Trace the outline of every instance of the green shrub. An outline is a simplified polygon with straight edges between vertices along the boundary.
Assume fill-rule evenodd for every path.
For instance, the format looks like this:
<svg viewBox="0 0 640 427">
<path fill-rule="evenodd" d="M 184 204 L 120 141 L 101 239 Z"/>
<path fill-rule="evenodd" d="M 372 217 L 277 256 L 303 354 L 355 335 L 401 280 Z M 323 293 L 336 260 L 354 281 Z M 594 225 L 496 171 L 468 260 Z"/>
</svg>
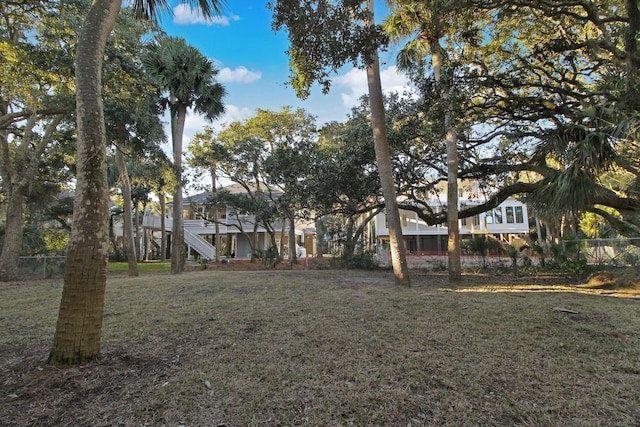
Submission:
<svg viewBox="0 0 640 427">
<path fill-rule="evenodd" d="M 260 260 L 264 263 L 265 268 L 275 268 L 280 261 L 279 253 L 276 247 L 272 246 L 272 247 L 265 249 L 255 249 L 253 253 L 253 257 Z"/>
<path fill-rule="evenodd" d="M 379 263 L 375 253 L 370 251 L 356 251 L 353 255 L 338 257 L 330 259 L 331 266 L 337 268 L 347 268 L 356 269 L 373 270 L 379 268 Z"/>
</svg>

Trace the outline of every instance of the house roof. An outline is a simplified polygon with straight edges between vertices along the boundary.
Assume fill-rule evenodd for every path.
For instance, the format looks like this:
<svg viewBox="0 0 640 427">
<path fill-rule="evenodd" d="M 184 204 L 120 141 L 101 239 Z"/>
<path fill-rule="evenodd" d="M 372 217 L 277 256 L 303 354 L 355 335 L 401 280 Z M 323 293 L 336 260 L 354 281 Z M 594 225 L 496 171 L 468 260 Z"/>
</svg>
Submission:
<svg viewBox="0 0 640 427">
<path fill-rule="evenodd" d="M 213 192 L 209 191 L 198 193 L 199 194 L 190 195 L 185 197 L 185 200 L 193 204 L 206 204 L 211 196 Z M 234 183 L 229 185 L 225 186 L 220 189 L 228 192 L 232 194 L 247 194 L 247 189 L 238 183 Z M 271 193 L 274 198 L 277 198 L 283 194 L 281 190 L 272 190 Z M 249 187 L 252 192 L 256 190 L 254 185 Z M 170 201 L 167 205 L 173 205 Z"/>
</svg>

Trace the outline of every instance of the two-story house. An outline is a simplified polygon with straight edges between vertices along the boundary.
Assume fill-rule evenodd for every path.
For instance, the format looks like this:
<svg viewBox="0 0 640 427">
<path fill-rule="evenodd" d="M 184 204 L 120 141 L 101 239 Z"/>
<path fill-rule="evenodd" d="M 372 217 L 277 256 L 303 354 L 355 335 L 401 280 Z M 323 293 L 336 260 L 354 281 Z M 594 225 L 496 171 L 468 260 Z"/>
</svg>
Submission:
<svg viewBox="0 0 640 427">
<path fill-rule="evenodd" d="M 185 243 L 187 247 L 187 257 L 192 258 L 202 258 L 212 260 L 216 258 L 216 251 L 220 250 L 220 257 L 247 259 L 251 257 L 251 242 L 256 241 L 256 249 L 264 250 L 270 247 L 274 240 L 277 247 L 284 249 L 282 256 L 286 258 L 289 253 L 289 245 L 290 221 L 283 219 L 277 219 L 268 224 L 269 230 L 261 223 L 256 224 L 255 215 L 239 212 L 231 206 L 227 206 L 219 211 L 216 225 L 211 207 L 208 202 L 211 196 L 211 192 L 204 192 L 194 195 L 185 197 L 183 209 Z M 315 252 L 315 229 L 308 222 L 296 221 L 294 231 L 297 243 L 303 245 L 308 255 L 313 256 Z M 159 215 L 147 210 L 143 219 L 143 226 L 153 232 L 156 243 L 159 241 L 157 233 L 161 228 L 161 220 Z M 165 230 L 170 233 L 173 225 L 171 203 L 167 203 L 165 223 Z M 233 194 L 246 194 L 246 189 L 238 184 L 232 184 L 222 189 Z M 215 237 L 216 229 L 221 237 L 221 248 L 215 248 Z M 273 191 L 270 197 L 275 197 Z"/>
<path fill-rule="evenodd" d="M 520 239 L 529 233 L 529 221 L 527 207 L 524 203 L 512 198 L 508 198 L 494 209 L 468 218 L 459 219 L 460 234 L 462 239 L 469 238 L 477 234 L 488 234 L 503 242 L 512 243 L 514 239 Z M 401 210 L 400 213 L 403 236 L 405 240 L 407 250 L 411 252 L 434 254 L 444 254 L 447 250 L 448 229 L 445 224 L 432 226 L 428 225 L 413 211 Z M 459 208 L 482 204 L 486 199 L 479 186 L 475 183 L 461 182 L 459 186 Z M 388 242 L 389 236 L 388 223 L 384 212 L 375 217 L 373 225 L 378 243 Z M 429 205 L 436 211 L 446 204 L 446 188 L 440 192 L 441 196 L 428 201 Z"/>
</svg>

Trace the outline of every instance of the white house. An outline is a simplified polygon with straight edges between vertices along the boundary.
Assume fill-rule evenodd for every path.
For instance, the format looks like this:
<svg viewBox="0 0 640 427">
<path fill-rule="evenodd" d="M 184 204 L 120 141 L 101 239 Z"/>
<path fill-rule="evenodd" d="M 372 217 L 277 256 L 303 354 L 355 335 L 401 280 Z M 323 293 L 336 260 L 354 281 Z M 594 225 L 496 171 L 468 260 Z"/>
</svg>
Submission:
<svg viewBox="0 0 640 427">
<path fill-rule="evenodd" d="M 212 222 L 213 216 L 208 210 L 207 202 L 211 196 L 211 192 L 204 192 L 194 195 L 185 197 L 183 206 L 185 243 L 188 248 L 188 256 L 209 259 L 215 259 L 216 250 L 221 250 L 220 256 L 246 259 L 251 257 L 251 248 L 250 241 L 253 237 L 255 221 L 255 216 L 247 214 L 237 214 L 232 207 L 228 206 L 219 214 L 218 223 L 218 231 L 221 236 L 222 248 L 214 248 L 216 225 Z M 296 242 L 303 244 L 307 254 L 313 257 L 315 250 L 315 230 L 311 224 L 298 221 L 293 231 L 296 236 Z M 281 240 L 284 239 L 284 257 L 288 256 L 289 221 L 278 219 L 271 224 L 277 247 L 280 248 Z M 268 249 L 271 245 L 271 237 L 268 230 L 260 223 L 255 230 L 257 237 L 257 249 Z M 160 216 L 148 209 L 143 219 L 143 227 L 158 232 L 161 228 Z M 170 233 L 172 229 L 172 213 L 171 204 L 167 203 L 165 226 L 166 231 Z M 246 193 L 246 189 L 238 184 L 233 184 L 223 189 L 232 193 L 241 194 Z M 154 240 L 159 241 L 156 234 Z"/>
<path fill-rule="evenodd" d="M 460 234 L 462 239 L 468 238 L 476 234 L 489 234 L 504 242 L 511 243 L 514 238 L 521 238 L 529 233 L 529 221 L 527 207 L 524 203 L 512 198 L 508 198 L 497 207 L 489 211 L 467 218 L 459 219 Z M 408 251 L 422 253 L 444 253 L 447 249 L 448 229 L 445 224 L 433 226 L 427 225 L 414 211 L 400 210 L 403 237 Z M 476 184 L 460 185 L 459 208 L 482 204 L 486 199 Z M 379 243 L 388 242 L 389 232 L 386 214 L 382 213 L 375 217 L 373 226 Z M 429 205 L 437 212 L 447 202 L 441 198 L 434 199 L 429 201 Z M 445 190 L 439 194 L 446 194 Z"/>
</svg>

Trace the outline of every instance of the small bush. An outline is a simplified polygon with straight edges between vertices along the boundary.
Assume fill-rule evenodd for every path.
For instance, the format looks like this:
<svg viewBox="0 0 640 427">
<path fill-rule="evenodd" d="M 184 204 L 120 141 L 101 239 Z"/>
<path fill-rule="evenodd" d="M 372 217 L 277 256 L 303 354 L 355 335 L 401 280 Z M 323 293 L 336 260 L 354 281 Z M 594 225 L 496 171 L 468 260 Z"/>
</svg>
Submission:
<svg viewBox="0 0 640 427">
<path fill-rule="evenodd" d="M 375 254 L 375 253 L 368 251 L 358 251 L 352 255 L 333 258 L 329 261 L 333 268 L 345 268 L 369 270 L 379 269 L 379 263 Z"/>
<path fill-rule="evenodd" d="M 280 261 L 279 253 L 276 247 L 271 247 L 267 249 L 256 249 L 253 254 L 254 258 L 261 260 L 264 264 L 265 268 L 275 268 Z"/>
</svg>

